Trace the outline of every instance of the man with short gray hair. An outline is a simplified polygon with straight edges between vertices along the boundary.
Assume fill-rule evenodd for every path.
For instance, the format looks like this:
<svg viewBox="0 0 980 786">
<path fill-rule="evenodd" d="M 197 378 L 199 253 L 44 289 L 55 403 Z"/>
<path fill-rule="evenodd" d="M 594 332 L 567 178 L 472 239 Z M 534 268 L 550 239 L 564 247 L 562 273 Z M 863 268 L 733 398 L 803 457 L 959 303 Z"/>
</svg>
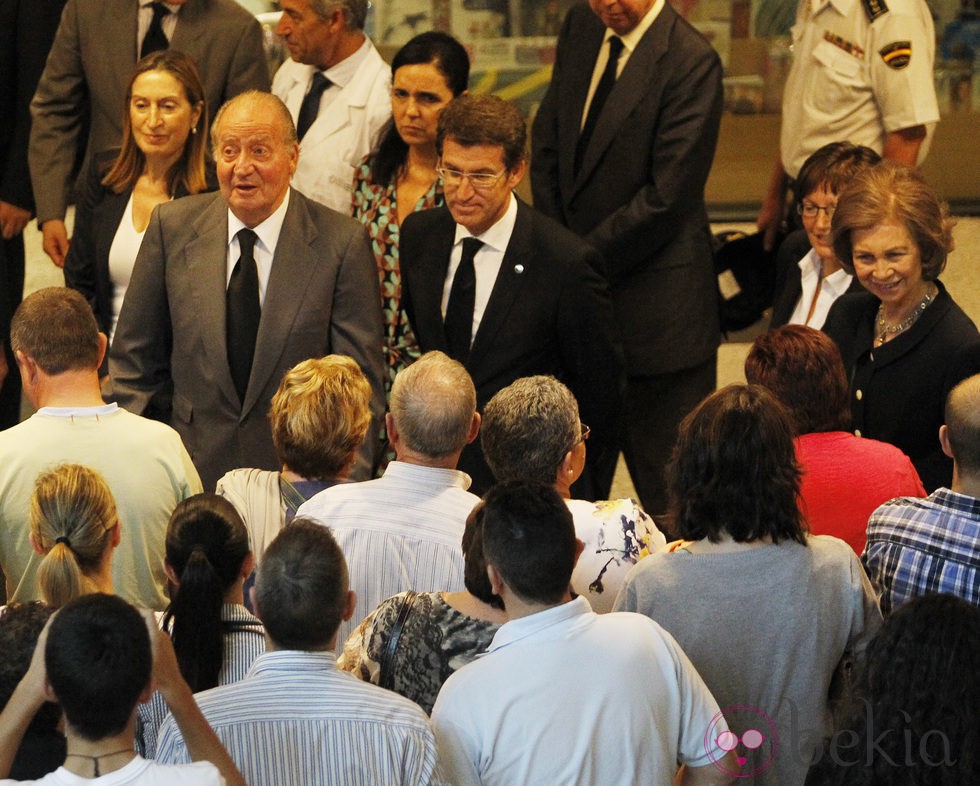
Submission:
<svg viewBox="0 0 980 786">
<path fill-rule="evenodd" d="M 273 92 L 285 102 L 297 126 L 302 150 L 292 184 L 306 195 L 346 215 L 350 213 L 354 169 L 375 146 L 391 115 L 389 68 L 363 30 L 368 8 L 368 0 L 279 0 L 282 15 L 276 29 L 292 55 L 278 70 L 273 81 Z"/>
<path fill-rule="evenodd" d="M 391 412 L 386 415 L 387 434 L 397 456 L 381 478 L 356 484 L 339 484 L 321 492 L 299 508 L 296 515 L 309 517 L 331 528 L 350 566 L 351 586 L 356 592 L 363 615 L 370 613 L 382 600 L 404 591 L 457 591 L 463 589 L 463 562 L 461 541 L 466 518 L 480 498 L 469 492 L 470 477 L 455 468 L 464 447 L 475 439 L 480 425 L 474 385 L 463 365 L 441 352 L 429 352 L 396 376 L 391 395 Z M 357 624 L 357 620 L 342 622 L 338 641 L 340 647 Z"/>
</svg>

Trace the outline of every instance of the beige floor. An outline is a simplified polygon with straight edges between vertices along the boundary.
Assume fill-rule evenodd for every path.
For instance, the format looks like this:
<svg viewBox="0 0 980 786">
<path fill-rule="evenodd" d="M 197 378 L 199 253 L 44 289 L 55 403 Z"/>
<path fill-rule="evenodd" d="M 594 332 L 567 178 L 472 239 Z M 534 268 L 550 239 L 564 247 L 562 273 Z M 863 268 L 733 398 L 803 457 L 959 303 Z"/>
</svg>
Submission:
<svg viewBox="0 0 980 786">
<path fill-rule="evenodd" d="M 980 272 L 977 267 L 977 261 L 980 257 L 980 218 L 962 218 L 954 230 L 956 249 L 950 256 L 947 268 L 942 278 L 952 296 L 974 321 L 980 324 Z M 25 234 L 27 249 L 27 265 L 25 291 L 30 292 L 45 286 L 55 286 L 64 284 L 61 271 L 52 265 L 41 249 L 40 237 L 32 224 Z M 765 328 L 764 322 L 734 336 L 721 347 L 719 354 L 718 381 L 720 386 L 734 382 L 744 382 L 742 367 L 752 337 Z M 613 497 L 633 496 L 633 487 L 624 464 L 620 461 L 613 487 Z M 714 226 L 715 231 L 731 228 L 750 229 L 750 225 L 726 224 Z"/>
</svg>

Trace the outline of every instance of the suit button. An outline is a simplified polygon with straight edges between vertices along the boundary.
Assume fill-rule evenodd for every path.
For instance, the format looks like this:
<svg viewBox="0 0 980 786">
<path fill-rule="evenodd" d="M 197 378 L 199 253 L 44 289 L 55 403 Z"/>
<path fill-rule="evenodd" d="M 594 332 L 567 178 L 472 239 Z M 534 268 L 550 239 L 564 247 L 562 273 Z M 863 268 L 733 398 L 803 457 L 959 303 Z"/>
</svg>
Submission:
<svg viewBox="0 0 980 786">
<path fill-rule="evenodd" d="M 861 401 L 863 396 L 862 390 L 858 389 L 855 393 L 855 398 L 859 401 Z"/>
<path fill-rule="evenodd" d="M 858 429 L 854 429 L 856 430 L 854 432 L 855 436 L 860 437 L 862 436 L 861 431 Z"/>
</svg>

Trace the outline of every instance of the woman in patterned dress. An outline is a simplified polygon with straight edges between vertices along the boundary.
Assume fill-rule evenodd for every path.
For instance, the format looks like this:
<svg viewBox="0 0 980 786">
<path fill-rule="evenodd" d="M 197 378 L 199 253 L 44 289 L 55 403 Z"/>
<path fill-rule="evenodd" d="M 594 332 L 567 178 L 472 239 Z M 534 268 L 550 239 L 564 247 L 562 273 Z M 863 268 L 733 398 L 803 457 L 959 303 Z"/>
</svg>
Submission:
<svg viewBox="0 0 980 786">
<path fill-rule="evenodd" d="M 443 205 L 443 194 L 436 170 L 438 159 L 435 146 L 436 128 L 440 112 L 454 97 L 466 91 L 469 75 L 469 61 L 466 51 L 456 39 L 442 32 L 427 32 L 413 38 L 398 51 L 392 61 L 392 121 L 382 135 L 379 145 L 360 165 L 355 174 L 351 213 L 368 229 L 378 267 L 385 325 L 385 351 L 389 373 L 386 382 L 387 394 L 397 372 L 419 357 L 420 351 L 401 305 L 401 283 L 398 248 L 400 226 L 405 217 L 415 211 Z"/>
</svg>

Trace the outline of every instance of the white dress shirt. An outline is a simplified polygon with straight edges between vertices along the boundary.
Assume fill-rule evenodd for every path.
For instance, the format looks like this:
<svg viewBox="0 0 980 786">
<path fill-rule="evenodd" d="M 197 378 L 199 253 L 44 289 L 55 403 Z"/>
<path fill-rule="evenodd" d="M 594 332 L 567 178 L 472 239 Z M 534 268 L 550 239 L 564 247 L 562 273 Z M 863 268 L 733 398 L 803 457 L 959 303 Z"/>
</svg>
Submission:
<svg viewBox="0 0 980 786">
<path fill-rule="evenodd" d="M 276 248 L 289 201 L 288 191 L 282 203 L 267 219 L 252 229 L 258 237 L 253 249 L 253 254 L 257 268 L 259 283 L 259 295 L 260 305 L 263 304 Z M 240 256 L 240 247 L 237 234 L 240 230 L 248 227 L 228 209 L 228 246 L 226 276 L 226 288 L 230 282 L 232 274 Z"/>
<path fill-rule="evenodd" d="M 457 224 L 455 237 L 444 287 L 441 308 L 443 319 L 445 317 L 454 277 L 461 261 L 463 240 L 473 236 L 484 244 L 477 252 L 474 258 L 474 266 L 476 282 L 471 341 L 475 338 L 491 295 L 516 222 L 517 214 L 517 200 L 511 193 L 508 207 L 503 216 L 494 224 L 480 235 L 472 235 L 463 225 Z"/>
<path fill-rule="evenodd" d="M 822 328 L 830 308 L 838 297 L 846 292 L 854 277 L 841 268 L 825 278 L 821 274 L 823 263 L 815 250 L 811 249 L 798 263 L 801 279 L 801 295 L 787 324 L 807 325 L 818 330 Z M 816 303 L 809 321 L 807 320 L 814 297 L 816 297 Z"/>
</svg>

